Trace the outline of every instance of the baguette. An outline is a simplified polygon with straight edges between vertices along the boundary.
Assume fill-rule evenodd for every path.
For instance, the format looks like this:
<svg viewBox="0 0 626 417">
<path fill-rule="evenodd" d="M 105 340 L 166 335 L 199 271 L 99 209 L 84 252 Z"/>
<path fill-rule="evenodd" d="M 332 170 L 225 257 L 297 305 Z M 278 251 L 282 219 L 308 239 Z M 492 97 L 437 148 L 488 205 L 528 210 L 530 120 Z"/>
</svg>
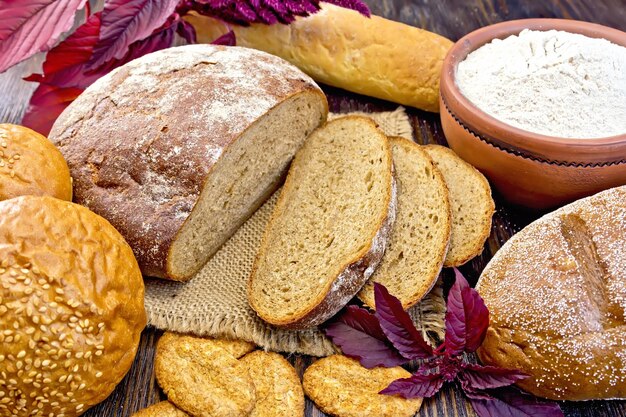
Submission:
<svg viewBox="0 0 626 417">
<path fill-rule="evenodd" d="M 279 56 L 297 66 L 317 81 L 357 93 L 379 98 L 433 112 L 438 112 L 439 78 L 444 57 L 452 45 L 451 41 L 437 34 L 377 16 L 368 18 L 355 11 L 324 3 L 321 11 L 306 18 L 300 18 L 289 25 L 276 24 L 271 26 L 256 24 L 247 27 L 233 26 L 238 45 L 261 50 Z M 196 27 L 198 42 L 209 43 L 229 30 L 222 23 L 210 18 L 193 14 L 185 18 Z"/>
</svg>

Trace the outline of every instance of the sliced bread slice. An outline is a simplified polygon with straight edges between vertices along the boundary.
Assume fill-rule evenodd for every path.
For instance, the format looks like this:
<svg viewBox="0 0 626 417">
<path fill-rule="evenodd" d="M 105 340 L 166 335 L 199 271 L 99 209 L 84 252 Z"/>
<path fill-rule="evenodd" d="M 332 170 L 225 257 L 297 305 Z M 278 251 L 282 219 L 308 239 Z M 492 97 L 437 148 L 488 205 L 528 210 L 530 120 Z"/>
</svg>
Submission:
<svg viewBox="0 0 626 417">
<path fill-rule="evenodd" d="M 297 154 L 266 230 L 249 280 L 248 297 L 251 306 L 263 320 L 273 325 L 294 328 L 303 328 L 319 324 L 338 312 L 360 289 L 370 276 L 382 257 L 395 214 L 395 189 L 392 171 L 391 149 L 387 138 L 370 119 L 354 116 L 337 119 L 316 130 Z"/>
<path fill-rule="evenodd" d="M 452 230 L 450 246 L 443 266 L 447 267 L 460 266 L 481 253 L 485 242 L 490 234 L 492 217 L 495 207 L 488 181 L 480 172 L 471 165 L 463 160 L 449 148 L 437 145 L 429 145 L 422 147 L 430 156 L 435 164 L 440 170 L 449 189 L 452 214 Z"/>
<path fill-rule="evenodd" d="M 395 221 L 385 254 L 377 269 L 359 294 L 359 298 L 370 307 L 374 308 L 374 281 L 386 286 L 390 293 L 399 298 L 405 310 L 418 303 L 433 287 L 441 270 L 447 252 L 451 231 L 451 214 L 447 188 L 442 175 L 434 165 L 431 159 L 421 146 L 404 138 L 395 137 L 390 138 L 398 192 L 397 212 Z"/>
</svg>

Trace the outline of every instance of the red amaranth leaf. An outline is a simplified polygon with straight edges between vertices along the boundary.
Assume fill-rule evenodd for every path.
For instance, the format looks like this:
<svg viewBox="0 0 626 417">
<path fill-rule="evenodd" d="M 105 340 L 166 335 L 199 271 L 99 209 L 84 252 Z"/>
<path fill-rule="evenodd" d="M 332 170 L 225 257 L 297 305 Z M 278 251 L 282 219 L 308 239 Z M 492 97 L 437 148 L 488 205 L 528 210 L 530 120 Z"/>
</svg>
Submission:
<svg viewBox="0 0 626 417">
<path fill-rule="evenodd" d="M 193 25 L 186 21 L 181 19 L 178 26 L 176 30 L 177 34 L 183 38 L 189 44 L 194 44 L 197 42 L 196 37 L 196 31 Z"/>
<path fill-rule="evenodd" d="M 128 52 L 130 45 L 149 36 L 158 28 L 163 25 L 172 14 L 176 8 L 179 0 L 107 0 L 102 11 L 102 21 L 99 41 L 94 47 L 93 53 L 88 64 L 88 69 L 93 70 L 113 59 L 121 60 Z"/>
<path fill-rule="evenodd" d="M 224 34 L 213 41 L 211 43 L 215 45 L 234 46 L 236 45 L 236 36 L 233 30 L 230 30 L 230 31 Z"/>
<path fill-rule="evenodd" d="M 529 376 L 517 370 L 512 370 L 489 366 L 484 366 L 476 364 L 466 364 L 458 375 L 464 389 L 473 390 L 480 390 L 498 388 L 508 386 L 516 382 L 524 379 Z"/>
<path fill-rule="evenodd" d="M 277 23 L 288 24 L 294 21 L 297 16 L 304 17 L 320 11 L 320 0 L 198 0 L 191 2 L 187 0 L 185 5 L 199 13 L 219 19 L 225 22 L 245 26 L 254 23 L 269 24 L 269 25 Z M 339 6 L 356 10 L 365 15 L 370 16 L 369 8 L 360 0 L 334 0 L 329 2 Z"/>
<path fill-rule="evenodd" d="M 339 315 L 336 320 L 324 326 L 324 332 L 336 345 L 340 347 L 344 355 L 359 360 L 361 365 L 369 369 L 379 366 L 390 367 L 401 365 L 407 362 L 389 342 L 383 332 L 375 315 L 360 307 L 352 305 Z"/>
<path fill-rule="evenodd" d="M 90 71 L 86 69 L 93 45 L 97 42 L 97 30 L 100 26 L 100 12 L 92 15 L 75 33 L 49 52 L 43 66 L 44 75 L 34 74 L 24 79 L 41 83 L 31 100 L 22 123 L 47 136 L 53 123 L 65 108 L 85 89 L 99 78 L 116 68 L 132 60 L 149 53 L 170 47 L 173 43 L 174 35 L 181 21 L 180 17 L 174 14 L 159 28 L 146 38 L 131 44 L 125 55 L 119 60 L 112 60 L 94 71 Z"/>
<path fill-rule="evenodd" d="M 489 312 L 478 292 L 471 288 L 459 270 L 455 268 L 455 272 L 456 280 L 449 292 L 447 303 L 447 310 L 445 319 L 446 331 L 444 346 L 445 354 L 449 356 L 454 356 L 462 354 L 464 352 L 470 353 L 476 351 L 484 340 L 489 323 Z"/>
<path fill-rule="evenodd" d="M 92 15 L 72 34 L 54 48 L 49 51 L 43 66 L 43 70 L 44 74 L 51 74 L 85 62 L 89 59 L 93 51 L 93 47 L 97 43 L 99 36 L 101 21 L 101 11 Z"/>
<path fill-rule="evenodd" d="M 420 333 L 415 327 L 409 315 L 402 307 L 401 303 L 396 297 L 392 296 L 384 286 L 374 282 L 375 301 L 376 307 L 376 316 L 384 333 L 387 338 L 400 353 L 404 357 L 411 360 L 418 359 L 425 359 L 433 356 L 433 350 L 424 340 Z"/>
<path fill-rule="evenodd" d="M 87 73 L 85 66 L 91 55 L 93 48 L 97 41 L 100 25 L 100 19 L 101 13 L 99 12 L 90 16 L 84 24 L 82 25 L 71 35 L 54 48 L 49 51 L 43 65 L 44 75 L 34 74 L 24 79 L 28 81 L 35 81 L 63 88 L 70 87 L 84 89 L 92 83 L 103 74 L 97 73 Z"/>
<path fill-rule="evenodd" d="M 410 377 L 393 381 L 387 388 L 379 392 L 379 394 L 390 395 L 397 395 L 403 398 L 409 399 L 414 398 L 426 398 L 431 397 L 437 393 L 441 388 L 443 386 L 444 380 L 442 376 L 438 374 L 425 374 L 416 373 Z"/>
<path fill-rule="evenodd" d="M 45 84 L 41 84 L 35 91 L 30 101 L 29 106 L 21 124 L 47 136 L 54 122 L 58 116 L 83 90 L 79 88 L 68 87 L 64 88 Z"/>
<path fill-rule="evenodd" d="M 0 0 L 0 73 L 12 66 L 28 58 L 38 52 L 50 49 L 57 41 L 60 35 L 71 28 L 77 10 L 83 7 L 86 0 Z"/>
<path fill-rule="evenodd" d="M 471 405 L 479 417 L 563 417 L 564 415 L 558 404 L 554 402 L 538 399 L 533 396 L 514 388 L 501 388 L 488 391 L 493 399 L 480 399 L 470 398 Z"/>
</svg>

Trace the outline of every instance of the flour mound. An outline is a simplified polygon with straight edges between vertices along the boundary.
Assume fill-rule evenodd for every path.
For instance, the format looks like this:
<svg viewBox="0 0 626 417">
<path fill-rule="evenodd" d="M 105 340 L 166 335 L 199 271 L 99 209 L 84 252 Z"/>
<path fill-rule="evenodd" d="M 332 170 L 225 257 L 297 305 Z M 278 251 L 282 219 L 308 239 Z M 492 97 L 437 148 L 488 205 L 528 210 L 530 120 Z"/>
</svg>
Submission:
<svg viewBox="0 0 626 417">
<path fill-rule="evenodd" d="M 461 92 L 479 108 L 488 114 L 506 123 L 521 129 L 550 136 L 587 139 L 613 136 L 626 133 L 626 48 L 612 43 L 605 39 L 590 38 L 583 35 L 554 30 L 546 31 L 524 30 L 518 35 L 502 39 L 496 39 L 473 52 L 457 66 L 456 80 Z"/>
</svg>

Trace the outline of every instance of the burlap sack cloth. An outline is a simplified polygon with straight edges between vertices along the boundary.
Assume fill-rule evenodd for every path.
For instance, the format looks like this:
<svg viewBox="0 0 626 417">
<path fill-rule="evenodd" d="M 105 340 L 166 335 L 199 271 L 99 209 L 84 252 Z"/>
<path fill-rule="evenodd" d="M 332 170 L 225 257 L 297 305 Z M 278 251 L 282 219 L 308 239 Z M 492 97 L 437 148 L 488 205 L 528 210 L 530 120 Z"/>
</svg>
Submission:
<svg viewBox="0 0 626 417">
<path fill-rule="evenodd" d="M 304 331 L 290 331 L 277 329 L 264 323 L 247 304 L 246 285 L 261 238 L 278 196 L 278 190 L 223 246 L 208 262 L 199 273 L 186 283 L 179 283 L 156 279 L 146 279 L 146 307 L 149 324 L 161 329 L 206 336 L 236 338 L 250 341 L 268 350 L 317 356 L 325 356 L 335 352 L 335 347 L 317 328 Z M 430 295 L 410 311 L 418 327 L 426 337 L 442 334 L 445 309 L 441 287 L 437 285 Z M 399 107 L 395 112 L 372 113 L 367 115 L 376 121 L 387 135 L 412 138 L 412 129 L 404 109 Z M 330 115 L 334 118 L 343 115 Z"/>
</svg>

